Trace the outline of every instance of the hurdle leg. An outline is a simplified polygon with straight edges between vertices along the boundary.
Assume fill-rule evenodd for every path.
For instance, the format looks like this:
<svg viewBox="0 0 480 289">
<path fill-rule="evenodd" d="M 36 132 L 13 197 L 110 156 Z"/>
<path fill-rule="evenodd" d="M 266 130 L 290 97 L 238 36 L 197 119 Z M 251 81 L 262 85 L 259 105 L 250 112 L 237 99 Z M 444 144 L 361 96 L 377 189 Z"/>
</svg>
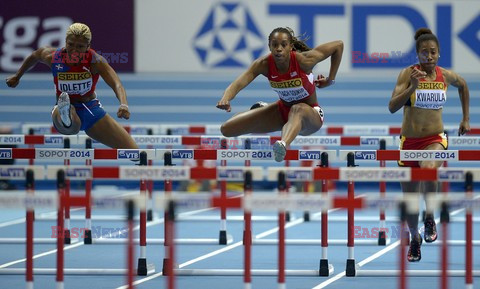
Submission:
<svg viewBox="0 0 480 289">
<path fill-rule="evenodd" d="M 305 181 L 301 184 L 304 192 L 307 196 L 310 192 L 310 188 L 311 182 L 309 181 Z M 305 222 L 309 222 L 310 220 L 310 212 L 308 211 L 304 211 L 303 216 L 303 218 Z M 304 167 L 311 167 L 313 163 L 312 161 L 301 161 L 301 166 Z M 304 147 L 304 149 L 309 149 L 309 147 Z"/>
<path fill-rule="evenodd" d="M 65 244 L 71 244 L 70 229 L 70 207 L 66 204 L 64 215 L 65 219 L 64 223 L 65 227 L 64 240 Z M 70 181 L 69 179 L 65 179 L 65 183 L 64 194 L 67 199 L 70 195 Z M 68 150 L 71 146 L 70 145 L 70 140 L 71 139 L 68 138 L 64 139 L 64 148 Z M 69 158 L 64 160 L 64 165 L 66 166 L 70 166 L 70 162 Z"/>
<path fill-rule="evenodd" d="M 147 221 L 152 221 L 153 219 L 152 203 L 153 185 L 153 180 L 147 180 L 148 201 L 147 204 L 148 204 L 147 211 Z M 147 132 L 148 135 L 153 135 L 153 131 L 150 127 Z M 153 160 L 148 160 L 147 163 L 148 166 L 152 166 L 153 164 Z M 153 146 L 148 144 L 147 149 L 153 149 Z"/>
<path fill-rule="evenodd" d="M 89 201 L 85 209 L 85 223 L 84 240 L 84 244 L 92 244 L 92 231 L 91 210 L 91 202 Z M 91 200 L 92 181 L 91 179 L 87 179 L 85 183 L 85 193 L 86 199 Z M 89 161 L 91 160 L 86 160 Z"/>
<path fill-rule="evenodd" d="M 147 244 L 146 239 L 146 211 L 143 207 L 140 211 L 140 248 L 140 255 L 138 259 L 137 275 L 142 276 L 147 276 L 147 272 L 146 247 Z M 145 202 L 147 202 L 146 191 L 146 181 L 141 179 L 140 184 L 140 190 L 141 196 L 145 197 Z M 145 206 L 146 208 L 146 203 Z"/>
<path fill-rule="evenodd" d="M 466 237 L 465 252 L 465 275 L 466 289 L 473 289 L 473 233 L 472 210 L 467 207 L 465 219 L 466 218 L 465 226 L 466 234 L 465 239 Z M 473 175 L 471 172 L 467 172 L 465 178 L 465 187 L 468 197 L 471 198 L 473 197 Z"/>
<path fill-rule="evenodd" d="M 285 234 L 286 214 L 285 210 L 280 210 L 278 216 L 278 289 L 286 289 L 285 278 L 286 259 L 285 244 L 285 240 L 286 236 Z M 278 186 L 279 194 L 283 195 L 287 193 L 286 177 L 284 172 L 279 172 L 278 181 Z"/>
<path fill-rule="evenodd" d="M 322 255 L 320 261 L 319 276 L 329 276 L 328 252 L 328 210 L 323 210 L 321 214 L 321 239 Z M 328 183 L 325 179 L 321 181 L 322 186 L 321 190 L 323 196 L 328 197 Z M 324 152 L 321 155 L 321 167 L 328 167 L 328 154 Z"/>
<path fill-rule="evenodd" d="M 290 181 L 286 180 L 285 187 L 285 193 L 288 193 L 291 187 L 291 185 Z M 291 215 L 289 211 L 286 211 L 284 215 L 286 222 L 290 222 L 291 218 Z M 285 166 L 288 167 L 290 166 L 290 162 L 289 160 L 285 160 Z"/>
<path fill-rule="evenodd" d="M 148 273 L 146 254 L 146 247 L 147 243 L 146 236 L 146 224 L 147 220 L 146 211 L 147 204 L 148 199 L 146 195 L 146 180 L 142 179 L 144 180 L 140 180 L 140 196 L 144 197 L 145 203 L 143 207 L 140 211 L 140 234 L 139 238 L 140 248 L 140 255 L 138 259 L 137 275 L 142 276 L 146 276 Z M 147 166 L 147 155 L 145 151 L 140 152 L 140 166 Z"/>
<path fill-rule="evenodd" d="M 383 208 L 380 211 L 379 234 L 378 241 L 378 245 L 383 246 L 387 245 L 386 244 L 386 235 L 385 228 L 386 230 L 385 211 Z M 380 197 L 385 197 L 386 187 L 386 183 L 381 181 L 379 185 L 380 189 Z M 383 162 L 385 161 L 380 161 Z"/>
<path fill-rule="evenodd" d="M 165 222 L 165 227 L 169 229 L 165 231 L 169 234 L 165 236 L 165 243 L 167 244 L 168 250 L 167 266 L 166 273 L 167 277 L 166 281 L 167 289 L 175 289 L 175 273 L 174 269 L 175 265 L 175 249 L 174 245 L 175 227 L 175 205 L 174 201 L 169 201 L 167 211 Z"/>
<path fill-rule="evenodd" d="M 33 274 L 33 250 L 34 242 L 33 244 L 34 234 L 34 209 L 27 209 L 26 218 L 26 279 L 26 289 L 34 289 L 33 283 L 34 279 Z M 34 195 L 34 174 L 32 170 L 28 170 L 27 173 L 26 187 L 27 189 L 27 195 Z"/>
<path fill-rule="evenodd" d="M 219 240 L 219 244 L 222 245 L 226 245 L 227 243 L 227 222 L 226 220 L 227 216 L 226 209 L 227 208 L 223 207 L 220 210 L 221 218 L 220 223 Z M 225 180 L 220 180 L 221 197 L 226 199 L 227 197 L 227 184 Z M 226 166 L 226 160 L 221 160 L 221 166 Z"/>
<path fill-rule="evenodd" d="M 56 260 L 57 262 L 56 275 L 57 289 L 64 289 L 64 232 L 64 208 L 65 196 L 64 192 L 65 186 L 65 172 L 61 169 L 57 174 L 57 186 L 59 193 L 59 198 L 60 202 L 58 210 L 57 221 L 57 227 L 58 231 L 57 240 L 57 256 Z"/>
<path fill-rule="evenodd" d="M 162 274 L 166 276 L 169 274 L 173 274 L 172 272 L 174 264 L 170 261 L 170 255 L 171 251 L 170 248 L 173 244 L 173 240 L 170 241 L 167 237 L 171 237 L 171 232 L 172 226 L 166 223 L 169 218 L 169 213 L 167 209 L 165 209 L 164 214 L 164 221 L 165 219 L 164 226 L 164 254 Z M 165 197 L 171 196 L 172 184 L 171 180 L 165 179 L 164 184 Z M 164 166 L 172 166 L 172 157 L 170 152 L 166 152 L 164 155 Z"/>
<path fill-rule="evenodd" d="M 405 258 L 406 252 L 406 247 L 409 242 L 409 234 L 404 233 L 408 230 L 408 225 L 406 224 L 407 214 L 406 204 L 402 203 L 400 207 L 400 244 L 399 253 L 400 269 L 399 280 L 398 285 L 399 283 L 399 289 L 406 289 L 406 262 Z"/>
<path fill-rule="evenodd" d="M 85 182 L 85 194 L 86 198 L 88 201 L 85 210 L 85 223 L 84 240 L 84 244 L 92 244 L 92 234 L 91 227 L 92 229 L 91 216 L 91 201 L 90 203 L 91 197 L 92 183 L 92 179 L 87 179 Z M 92 139 L 88 138 L 85 143 L 85 148 L 88 149 L 92 149 Z M 92 160 L 88 158 L 85 162 L 86 166 L 92 166 Z"/>
<path fill-rule="evenodd" d="M 447 242 L 448 236 L 448 229 L 449 215 L 448 206 L 445 202 L 442 205 L 441 213 L 442 235 L 441 258 L 441 289 L 448 289 L 448 248 Z"/>
<path fill-rule="evenodd" d="M 244 289 L 250 289 L 252 280 L 251 277 L 251 248 L 252 242 L 251 219 L 251 215 L 252 217 L 251 211 L 244 210 L 244 233 L 243 237 L 244 253 Z M 252 191 L 252 175 L 250 171 L 245 172 L 244 191 L 245 196 L 250 195 Z"/>
<path fill-rule="evenodd" d="M 147 209 L 147 221 L 152 221 L 153 219 L 152 203 L 153 187 L 153 180 L 147 180 L 146 182 L 146 186 L 148 194 Z M 153 164 L 153 160 L 148 160 L 148 166 L 152 166 Z M 150 149 L 154 148 L 152 146 L 148 146 L 149 150 Z"/>
<path fill-rule="evenodd" d="M 134 209 L 135 209 L 133 200 L 127 203 L 127 225 L 128 231 L 127 254 L 127 283 L 128 289 L 134 289 L 133 283 L 134 277 L 134 245 L 133 238 L 134 240 L 133 234 L 134 220 L 133 215 L 134 217 Z"/>
<path fill-rule="evenodd" d="M 347 243 L 348 253 L 348 257 L 346 265 L 346 276 L 350 277 L 355 276 L 356 272 L 354 254 L 354 208 L 349 207 L 347 213 L 348 218 L 347 223 L 348 230 L 347 231 L 348 238 Z M 354 192 L 354 181 L 348 181 L 348 198 L 352 203 L 355 199 Z M 355 167 L 354 161 L 354 157 L 353 153 L 349 153 L 347 157 L 348 161 L 347 167 Z"/>
</svg>

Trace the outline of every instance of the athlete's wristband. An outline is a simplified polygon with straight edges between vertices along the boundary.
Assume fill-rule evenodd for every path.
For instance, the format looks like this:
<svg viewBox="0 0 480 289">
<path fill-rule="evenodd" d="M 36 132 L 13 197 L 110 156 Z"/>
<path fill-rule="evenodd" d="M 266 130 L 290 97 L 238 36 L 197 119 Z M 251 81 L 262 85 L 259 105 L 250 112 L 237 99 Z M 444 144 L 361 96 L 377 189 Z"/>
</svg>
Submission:
<svg viewBox="0 0 480 289">
<path fill-rule="evenodd" d="M 129 108 L 128 105 L 124 104 L 120 104 L 120 107 L 123 107 L 127 109 Z"/>
<path fill-rule="evenodd" d="M 335 83 L 335 79 L 329 79 L 327 76 L 327 83 L 330 85 L 334 85 Z"/>
</svg>

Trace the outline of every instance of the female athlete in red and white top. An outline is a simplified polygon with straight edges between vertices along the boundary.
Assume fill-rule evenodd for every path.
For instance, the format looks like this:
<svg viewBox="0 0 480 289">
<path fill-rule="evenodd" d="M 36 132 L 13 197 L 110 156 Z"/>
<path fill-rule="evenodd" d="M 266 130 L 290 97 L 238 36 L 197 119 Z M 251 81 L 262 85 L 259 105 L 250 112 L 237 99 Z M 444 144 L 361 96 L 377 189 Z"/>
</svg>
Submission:
<svg viewBox="0 0 480 289">
<path fill-rule="evenodd" d="M 343 41 L 335 41 L 323 44 L 311 49 L 303 41 L 296 38 L 293 31 L 289 28 L 280 27 L 273 30 L 269 36 L 269 48 L 271 53 L 255 60 L 247 70 L 228 86 L 221 99 L 217 104 L 217 108 L 231 112 L 231 107 L 230 103 L 240 91 L 261 74 L 268 78 L 271 87 L 279 95 L 279 101 L 270 104 L 256 105 L 257 109 L 253 109 L 235 115 L 224 123 L 221 127 L 222 134 L 227 137 L 232 137 L 252 133 L 265 133 L 277 131 L 282 131 L 282 139 L 274 144 L 273 148 L 276 161 L 280 162 L 284 159 L 288 145 L 294 140 L 297 135 L 309 135 L 318 131 L 323 126 L 323 112 L 318 104 L 315 87 L 323 88 L 333 84 L 342 58 L 343 48 Z M 315 81 L 313 76 L 312 70 L 316 64 L 330 57 L 331 63 L 328 77 L 319 76 Z"/>
<path fill-rule="evenodd" d="M 113 148 L 134 149 L 138 148 L 137 144 L 122 126 L 106 113 L 97 97 L 95 89 L 99 76 L 111 87 L 120 103 L 117 113 L 118 118 L 130 119 L 130 112 L 128 106 L 126 92 L 117 74 L 103 57 L 90 48 L 92 35 L 89 27 L 82 23 L 73 23 L 67 30 L 65 47 L 57 49 L 50 47 L 41 47 L 28 56 L 16 73 L 6 79 L 7 86 L 14 88 L 18 85 L 23 74 L 39 62 L 41 62 L 50 67 L 52 72 L 56 91 L 56 104 L 52 111 L 52 121 L 58 132 L 68 135 L 77 134 L 80 130 L 84 130 L 88 136 L 105 145 Z"/>
</svg>

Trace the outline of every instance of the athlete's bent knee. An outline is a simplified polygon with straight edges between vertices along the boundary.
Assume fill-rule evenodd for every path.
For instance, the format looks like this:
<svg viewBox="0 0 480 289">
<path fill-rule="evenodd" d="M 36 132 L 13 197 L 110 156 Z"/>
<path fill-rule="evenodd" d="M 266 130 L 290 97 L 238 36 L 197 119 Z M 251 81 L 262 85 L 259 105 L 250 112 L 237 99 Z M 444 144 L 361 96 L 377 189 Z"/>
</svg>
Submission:
<svg viewBox="0 0 480 289">
<path fill-rule="evenodd" d="M 236 136 L 230 125 L 227 123 L 223 123 L 220 128 L 220 130 L 223 136 L 228 137 L 232 137 Z"/>
</svg>

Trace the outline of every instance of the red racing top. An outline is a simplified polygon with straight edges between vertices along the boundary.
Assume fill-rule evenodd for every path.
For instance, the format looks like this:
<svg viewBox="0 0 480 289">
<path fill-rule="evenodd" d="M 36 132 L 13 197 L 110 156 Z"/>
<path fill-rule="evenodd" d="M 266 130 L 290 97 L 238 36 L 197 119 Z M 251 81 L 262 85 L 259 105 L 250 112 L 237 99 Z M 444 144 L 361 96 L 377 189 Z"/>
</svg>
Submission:
<svg viewBox="0 0 480 289">
<path fill-rule="evenodd" d="M 96 85 L 100 74 L 91 74 L 91 67 L 93 56 L 96 52 L 94 50 L 90 49 L 85 53 L 75 56 L 71 56 L 71 60 L 75 61 L 78 59 L 79 63 L 73 66 L 69 66 L 66 61 L 69 56 L 64 48 L 60 48 L 56 50 L 52 59 L 51 67 L 57 96 L 58 96 L 63 92 L 67 92 L 71 98 L 75 98 L 92 94 L 95 90 Z"/>
<path fill-rule="evenodd" d="M 313 72 L 307 75 L 300 67 L 297 61 L 295 51 L 291 51 L 289 69 L 285 74 L 279 74 L 276 67 L 272 54 L 269 55 L 268 60 L 269 71 L 268 72 L 268 79 L 272 88 L 278 95 L 280 99 L 286 102 L 295 102 L 307 98 L 314 93 L 315 89 Z"/>
</svg>

